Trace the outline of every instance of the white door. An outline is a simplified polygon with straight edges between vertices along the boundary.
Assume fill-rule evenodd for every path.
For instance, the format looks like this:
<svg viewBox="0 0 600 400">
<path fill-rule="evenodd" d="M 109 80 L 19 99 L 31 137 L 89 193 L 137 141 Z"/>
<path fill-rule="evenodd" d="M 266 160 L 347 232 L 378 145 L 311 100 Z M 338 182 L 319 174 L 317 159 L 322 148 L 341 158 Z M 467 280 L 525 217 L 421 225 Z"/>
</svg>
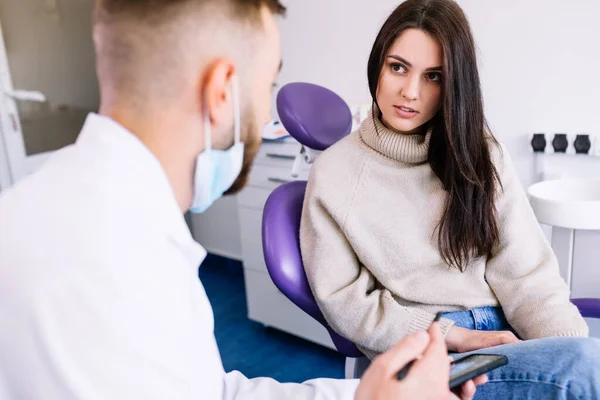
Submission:
<svg viewBox="0 0 600 400">
<path fill-rule="evenodd" d="M 36 159 L 42 162 L 41 158 L 47 157 L 43 153 L 28 155 L 24 145 L 23 134 L 20 122 L 17 101 L 26 101 L 27 97 L 43 102 L 45 98 L 41 93 L 22 91 L 19 92 L 14 90 L 2 30 L 2 26 L 0 21 L 0 117 L 2 138 L 3 162 L 0 166 L 3 170 L 2 175 L 3 186 L 8 186 L 24 176 L 29 172 L 34 170 L 33 165 Z"/>
<path fill-rule="evenodd" d="M 91 12 L 92 2 L 76 0 L 54 1 L 24 0 L 2 0 L 0 4 L 0 187 L 5 189 L 20 179 L 35 171 L 48 159 L 52 152 L 75 142 L 88 113 L 97 110 L 98 97 L 93 46 L 91 35 Z"/>
<path fill-rule="evenodd" d="M 10 187 L 12 182 L 12 177 L 10 169 L 10 165 L 8 161 L 8 156 L 4 142 L 3 138 L 4 136 L 2 126 L 0 123 L 0 192 L 4 189 Z"/>
</svg>

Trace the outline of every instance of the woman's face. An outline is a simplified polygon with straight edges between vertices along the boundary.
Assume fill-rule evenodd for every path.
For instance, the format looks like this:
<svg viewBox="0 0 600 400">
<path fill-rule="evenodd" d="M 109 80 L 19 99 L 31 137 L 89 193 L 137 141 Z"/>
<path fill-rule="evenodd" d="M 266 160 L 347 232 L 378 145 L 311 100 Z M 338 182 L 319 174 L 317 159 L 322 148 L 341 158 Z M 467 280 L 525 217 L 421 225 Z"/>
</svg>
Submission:
<svg viewBox="0 0 600 400">
<path fill-rule="evenodd" d="M 382 114 L 382 121 L 386 127 L 403 134 L 421 133 L 418 129 L 433 118 L 440 109 L 442 77 L 443 51 L 437 40 L 422 30 L 416 29 L 407 29 L 395 40 L 386 57 L 379 81 L 376 95 L 378 104 Z"/>
</svg>

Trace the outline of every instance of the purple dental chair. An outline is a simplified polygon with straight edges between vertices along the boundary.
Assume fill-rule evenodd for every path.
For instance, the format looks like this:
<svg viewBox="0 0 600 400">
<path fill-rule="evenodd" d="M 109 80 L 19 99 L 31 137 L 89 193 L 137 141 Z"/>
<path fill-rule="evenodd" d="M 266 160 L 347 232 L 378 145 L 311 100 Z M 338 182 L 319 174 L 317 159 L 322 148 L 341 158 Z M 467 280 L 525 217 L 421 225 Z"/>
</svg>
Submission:
<svg viewBox="0 0 600 400">
<path fill-rule="evenodd" d="M 346 357 L 346 378 L 359 377 L 365 365 L 366 359 L 353 343 L 337 334 L 328 324 L 320 311 L 309 286 L 303 267 L 299 243 L 299 231 L 303 202 L 307 181 L 296 181 L 281 185 L 271 193 L 264 208 L 262 230 L 262 239 L 265 261 L 269 274 L 275 285 L 287 298 L 320 323 L 327 329 L 337 350 Z M 326 88 L 306 83 L 292 83 L 283 87 L 278 94 L 277 107 L 281 121 L 290 135 L 307 148 L 319 151 L 324 150 L 349 134 L 352 126 L 352 118 L 350 110 L 341 97 Z M 577 306 L 584 317 L 591 318 L 600 318 L 600 299 L 573 299 L 572 302 Z"/>
</svg>

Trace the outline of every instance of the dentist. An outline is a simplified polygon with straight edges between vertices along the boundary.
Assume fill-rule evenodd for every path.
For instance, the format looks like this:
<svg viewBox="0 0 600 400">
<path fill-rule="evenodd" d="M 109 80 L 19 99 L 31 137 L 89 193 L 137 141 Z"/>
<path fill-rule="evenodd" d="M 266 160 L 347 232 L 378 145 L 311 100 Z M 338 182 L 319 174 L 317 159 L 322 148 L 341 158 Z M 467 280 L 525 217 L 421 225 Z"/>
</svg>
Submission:
<svg viewBox="0 0 600 400">
<path fill-rule="evenodd" d="M 373 399 L 440 399 L 457 398 L 448 389 L 449 364 L 439 327 L 407 337 L 402 343 L 376 360 L 360 382 L 319 379 L 300 384 L 282 384 L 266 378 L 249 380 L 238 372 L 225 373 L 214 338 L 212 310 L 196 271 L 207 252 L 192 239 L 182 214 L 187 210 L 202 212 L 223 193 L 234 193 L 245 185 L 252 160 L 260 145 L 260 129 L 270 117 L 271 89 L 281 66 L 279 35 L 274 16 L 285 12 L 278 0 L 96 0 L 93 31 L 101 96 L 100 112 L 89 115 L 76 143 L 55 153 L 42 169 L 0 196 L 0 399 L 317 399 L 342 398 Z M 399 369 L 416 356 L 422 356 L 406 379 L 398 383 L 395 376 Z M 470 399 L 476 391 L 473 381 L 464 386 L 461 398 Z"/>
</svg>

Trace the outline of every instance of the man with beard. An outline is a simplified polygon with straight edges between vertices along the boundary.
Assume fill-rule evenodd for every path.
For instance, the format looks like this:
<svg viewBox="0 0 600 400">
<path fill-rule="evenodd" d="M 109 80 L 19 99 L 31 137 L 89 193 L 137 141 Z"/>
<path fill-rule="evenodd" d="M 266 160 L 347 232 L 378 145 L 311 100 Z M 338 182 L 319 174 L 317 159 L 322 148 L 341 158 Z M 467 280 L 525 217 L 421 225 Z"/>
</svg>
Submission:
<svg viewBox="0 0 600 400">
<path fill-rule="evenodd" d="M 285 10 L 277 0 L 96 0 L 93 35 L 101 97 L 100 113 L 90 113 L 75 144 L 56 152 L 40 170 L 0 196 L 0 399 L 269 399 L 350 398 L 357 394 L 357 398 L 422 398 L 423 393 L 448 396 L 448 360 L 439 327 L 408 337 L 403 343 L 374 363 L 360 383 L 355 380 L 315 380 L 300 384 L 281 384 L 270 379 L 248 379 L 237 372 L 225 373 L 214 338 L 212 309 L 196 273 L 207 252 L 192 239 L 182 214 L 187 210 L 202 212 L 224 193 L 242 189 L 260 142 L 260 130 L 270 118 L 271 90 L 281 65 L 279 35 L 274 16 Z M 395 375 L 407 362 L 422 355 L 405 380 L 398 382 Z M 464 398 L 475 392 L 471 381 Z"/>
</svg>

